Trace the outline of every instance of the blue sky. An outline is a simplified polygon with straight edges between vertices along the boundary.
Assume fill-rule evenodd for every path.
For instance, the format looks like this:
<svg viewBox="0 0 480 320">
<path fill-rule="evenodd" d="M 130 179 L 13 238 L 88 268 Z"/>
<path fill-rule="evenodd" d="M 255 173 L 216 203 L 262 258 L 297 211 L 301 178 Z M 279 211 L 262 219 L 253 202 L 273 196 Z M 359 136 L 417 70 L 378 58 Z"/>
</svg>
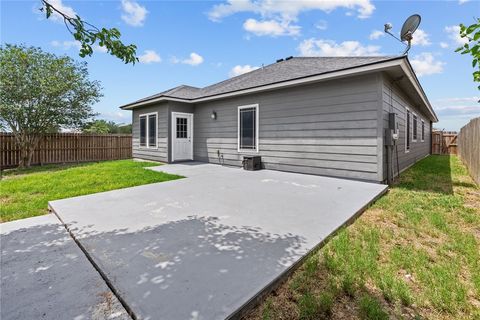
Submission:
<svg viewBox="0 0 480 320">
<path fill-rule="evenodd" d="M 271 0 L 209 1 L 151 1 L 129 0 L 87 1 L 51 0 L 52 4 L 68 13 L 77 13 L 87 21 L 98 26 L 119 28 L 124 42 L 137 44 L 141 62 L 134 66 L 125 64 L 98 48 L 93 56 L 85 59 L 89 66 L 90 78 L 101 81 L 104 97 L 94 107 L 100 118 L 126 123 L 130 123 L 130 112 L 118 110 L 118 106 L 181 84 L 202 87 L 291 55 L 396 55 L 403 51 L 403 45 L 382 32 L 385 22 L 393 23 L 393 32 L 399 32 L 404 19 L 415 12 L 422 16 L 422 21 L 409 57 L 431 102 L 440 118 L 436 127 L 457 131 L 472 118 L 480 116 L 480 93 L 472 79 L 471 58 L 453 52 L 462 40 L 457 36 L 459 23 L 472 24 L 474 15 L 480 15 L 480 0 L 434 1 L 302 0 L 279 1 Z M 30 44 L 59 55 L 65 54 L 79 60 L 77 46 L 59 19 L 46 20 L 38 11 L 41 1 L 1 1 L 0 43 Z"/>
</svg>

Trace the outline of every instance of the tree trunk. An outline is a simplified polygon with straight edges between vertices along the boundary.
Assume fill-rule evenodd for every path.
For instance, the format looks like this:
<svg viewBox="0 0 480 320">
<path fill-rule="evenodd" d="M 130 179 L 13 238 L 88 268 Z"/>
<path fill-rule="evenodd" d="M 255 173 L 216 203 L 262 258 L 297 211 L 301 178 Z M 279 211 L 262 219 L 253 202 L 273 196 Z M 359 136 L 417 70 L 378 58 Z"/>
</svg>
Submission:
<svg viewBox="0 0 480 320">
<path fill-rule="evenodd" d="M 20 148 L 20 155 L 19 168 L 31 167 L 31 165 L 35 149 L 39 141 L 39 136 L 34 134 L 23 133 L 15 134 L 16 141 Z"/>
</svg>

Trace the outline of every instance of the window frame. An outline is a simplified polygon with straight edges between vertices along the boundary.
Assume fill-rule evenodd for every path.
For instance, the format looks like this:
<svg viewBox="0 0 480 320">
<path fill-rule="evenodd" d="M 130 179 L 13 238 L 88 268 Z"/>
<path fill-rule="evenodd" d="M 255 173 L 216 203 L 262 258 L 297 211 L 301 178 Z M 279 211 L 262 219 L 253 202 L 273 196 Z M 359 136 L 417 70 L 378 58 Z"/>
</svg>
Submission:
<svg viewBox="0 0 480 320">
<path fill-rule="evenodd" d="M 411 145 L 411 138 L 409 137 L 411 134 L 411 114 L 412 114 L 409 108 L 404 108 L 406 109 L 405 118 L 405 153 L 407 153 L 410 151 Z"/>
<path fill-rule="evenodd" d="M 412 132 L 412 142 L 417 142 L 418 140 L 418 118 L 417 114 L 412 112 Z"/>
<path fill-rule="evenodd" d="M 238 106 L 237 113 L 237 152 L 242 153 L 258 153 L 259 151 L 259 104 L 249 104 L 251 105 L 246 105 Z M 255 149 L 242 149 L 240 146 L 240 116 L 241 110 L 245 109 L 249 109 L 250 108 L 255 108 Z"/>
<path fill-rule="evenodd" d="M 151 149 L 158 149 L 158 112 L 151 112 L 147 113 L 139 114 L 139 146 L 140 148 Z M 155 144 L 154 146 L 150 146 L 149 140 L 150 136 L 149 127 L 149 116 L 152 116 L 150 115 L 155 115 L 155 128 L 156 126 L 155 135 Z M 143 117 L 147 118 L 146 119 L 146 126 L 145 145 L 141 145 L 140 142 L 141 123 L 140 120 Z"/>
<path fill-rule="evenodd" d="M 421 142 L 424 142 L 425 140 L 425 122 L 422 118 L 421 120 Z"/>
</svg>

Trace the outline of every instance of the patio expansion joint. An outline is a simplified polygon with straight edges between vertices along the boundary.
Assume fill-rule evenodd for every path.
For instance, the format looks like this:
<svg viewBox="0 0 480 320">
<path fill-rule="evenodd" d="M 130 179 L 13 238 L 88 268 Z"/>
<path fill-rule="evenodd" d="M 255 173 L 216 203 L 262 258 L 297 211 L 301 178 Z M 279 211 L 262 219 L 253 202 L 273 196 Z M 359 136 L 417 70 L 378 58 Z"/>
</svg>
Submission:
<svg viewBox="0 0 480 320">
<path fill-rule="evenodd" d="M 54 214 L 60 222 L 65 228 L 70 236 L 84 254 L 87 259 L 93 267 L 99 274 L 107 286 L 115 296 L 126 311 L 129 316 L 134 320 L 139 320 L 131 308 L 123 297 L 119 293 L 105 273 L 101 269 L 98 265 L 89 254 L 85 248 L 76 238 L 67 225 L 50 205 L 48 205 L 48 210 Z"/>
</svg>

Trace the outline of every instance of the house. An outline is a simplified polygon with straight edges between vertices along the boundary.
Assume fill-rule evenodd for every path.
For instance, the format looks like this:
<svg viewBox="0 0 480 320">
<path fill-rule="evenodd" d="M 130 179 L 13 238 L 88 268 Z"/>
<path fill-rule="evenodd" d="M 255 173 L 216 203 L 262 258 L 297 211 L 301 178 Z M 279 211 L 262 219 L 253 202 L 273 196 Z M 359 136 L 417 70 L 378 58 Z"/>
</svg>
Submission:
<svg viewBox="0 0 480 320">
<path fill-rule="evenodd" d="M 432 123 L 438 120 L 406 56 L 384 57 L 290 57 L 250 72 L 203 88 L 199 88 L 183 85 L 122 106 L 122 110 L 133 110 L 133 157 L 170 163 L 188 160 L 202 161 L 227 165 L 240 166 L 245 155 L 260 155 L 263 167 L 269 169 L 380 182 L 385 182 L 395 174 L 431 153 L 431 137 Z M 397 139 L 394 146 L 387 146 L 391 140 L 390 113 L 396 114 Z"/>
</svg>

